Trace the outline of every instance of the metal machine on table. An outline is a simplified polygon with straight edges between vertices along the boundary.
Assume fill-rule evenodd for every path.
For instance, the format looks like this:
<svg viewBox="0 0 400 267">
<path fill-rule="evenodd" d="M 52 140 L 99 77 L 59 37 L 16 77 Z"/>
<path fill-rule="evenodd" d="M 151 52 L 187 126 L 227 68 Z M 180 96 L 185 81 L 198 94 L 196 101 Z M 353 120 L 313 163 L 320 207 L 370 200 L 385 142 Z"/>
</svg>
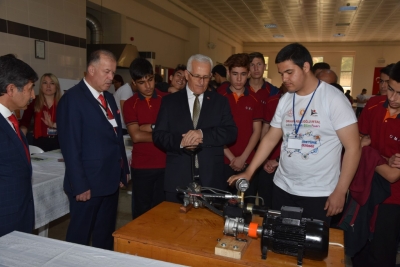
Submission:
<svg viewBox="0 0 400 267">
<path fill-rule="evenodd" d="M 322 260 L 328 255 L 329 235 L 329 228 L 323 221 L 310 218 L 302 218 L 303 208 L 295 207 L 282 206 L 281 211 L 271 210 L 264 206 L 254 205 L 250 203 L 246 203 L 244 194 L 249 186 L 249 182 L 243 178 L 238 179 L 236 183 L 237 195 L 221 190 L 201 186 L 193 173 L 193 180 L 186 188 L 178 187 L 177 191 L 184 194 L 184 203 L 180 210 L 186 212 L 192 207 L 196 208 L 207 207 L 212 211 L 225 219 L 224 228 L 223 232 L 227 236 L 233 236 L 234 239 L 226 237 L 220 240 L 216 248 L 216 254 L 233 258 L 240 259 L 242 253 L 246 247 L 247 240 L 239 237 L 245 235 L 255 238 L 261 237 L 261 254 L 262 259 L 266 259 L 267 255 L 267 250 L 271 250 L 276 253 L 289 255 L 297 257 L 297 261 L 298 265 L 302 265 L 303 257 L 315 260 Z M 264 218 L 261 226 L 251 221 L 253 213 Z M 222 210 L 215 207 L 214 202 L 217 198 L 219 205 L 223 199 Z M 194 166 L 194 154 L 192 151 L 192 166 Z"/>
</svg>

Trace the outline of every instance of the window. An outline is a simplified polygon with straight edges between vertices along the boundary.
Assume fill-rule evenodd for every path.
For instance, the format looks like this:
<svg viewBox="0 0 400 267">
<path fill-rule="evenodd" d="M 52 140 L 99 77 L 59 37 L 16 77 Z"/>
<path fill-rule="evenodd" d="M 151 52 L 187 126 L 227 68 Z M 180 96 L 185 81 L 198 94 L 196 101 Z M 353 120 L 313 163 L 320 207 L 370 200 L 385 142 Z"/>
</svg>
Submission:
<svg viewBox="0 0 400 267">
<path fill-rule="evenodd" d="M 321 62 L 323 62 L 323 57 L 312 57 L 313 63 L 314 64 Z"/>
<path fill-rule="evenodd" d="M 265 63 L 266 64 L 265 69 L 263 74 L 263 78 L 268 78 L 268 63 L 269 57 L 264 57 Z"/>
<path fill-rule="evenodd" d="M 344 91 L 349 90 L 351 91 L 352 81 L 352 77 L 354 57 L 342 57 L 341 66 L 340 79 L 339 84 L 343 87 Z"/>
</svg>

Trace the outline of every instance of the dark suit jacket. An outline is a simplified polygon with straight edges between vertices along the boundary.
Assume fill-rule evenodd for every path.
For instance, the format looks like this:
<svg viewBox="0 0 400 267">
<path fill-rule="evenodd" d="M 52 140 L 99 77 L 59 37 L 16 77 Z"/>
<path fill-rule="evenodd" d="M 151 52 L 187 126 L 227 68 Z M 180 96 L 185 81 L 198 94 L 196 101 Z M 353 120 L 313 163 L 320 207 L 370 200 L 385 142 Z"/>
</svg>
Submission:
<svg viewBox="0 0 400 267">
<path fill-rule="evenodd" d="M 67 91 L 61 98 L 57 107 L 57 124 L 59 141 L 66 167 L 64 183 L 64 189 L 66 193 L 75 196 L 84 192 L 90 189 L 92 197 L 109 195 L 116 192 L 119 186 L 120 181 L 126 183 L 126 175 L 129 171 L 122 135 L 120 112 L 119 112 L 112 94 L 108 92 L 103 93 L 118 124 L 115 132 L 105 115 L 97 100 L 93 96 L 86 84 L 82 81 Z"/>
<path fill-rule="evenodd" d="M 15 230 L 31 233 L 34 226 L 34 220 L 32 186 L 32 169 L 31 164 L 28 160 L 26 154 L 23 144 L 13 129 L 4 117 L 0 113 L 0 236 L 4 235 Z M 24 142 L 28 146 L 24 133 L 20 132 Z"/>
<path fill-rule="evenodd" d="M 237 134 L 237 128 L 233 119 L 228 101 L 226 98 L 216 92 L 206 91 L 204 95 L 199 119 L 197 129 L 201 129 L 203 133 L 203 142 L 202 147 L 198 154 L 200 173 L 200 179 L 202 186 L 208 186 L 222 189 L 226 189 L 227 183 L 223 177 L 224 155 L 223 151 L 224 145 L 232 143 L 236 140 Z M 169 192 L 175 192 L 177 186 L 186 186 L 192 181 L 190 156 L 183 152 L 180 146 L 182 138 L 182 134 L 194 129 L 188 102 L 188 98 L 186 88 L 173 94 L 168 95 L 163 98 L 153 134 L 153 142 L 158 146 L 167 152 L 167 160 L 165 178 L 165 190 Z"/>
</svg>

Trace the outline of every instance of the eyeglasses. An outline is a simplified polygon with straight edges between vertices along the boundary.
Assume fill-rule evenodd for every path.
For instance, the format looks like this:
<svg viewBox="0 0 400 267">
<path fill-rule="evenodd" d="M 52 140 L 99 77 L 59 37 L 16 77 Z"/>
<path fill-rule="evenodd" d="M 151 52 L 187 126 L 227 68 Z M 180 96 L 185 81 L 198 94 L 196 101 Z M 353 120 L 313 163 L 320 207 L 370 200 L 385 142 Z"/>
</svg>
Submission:
<svg viewBox="0 0 400 267">
<path fill-rule="evenodd" d="M 188 72 L 196 81 L 201 82 L 199 81 L 204 80 L 206 82 L 210 80 L 212 76 L 211 75 L 205 76 L 194 75 L 190 72 L 188 70 Z"/>
<path fill-rule="evenodd" d="M 384 84 L 384 83 L 388 84 L 389 80 L 385 80 L 379 79 L 378 82 L 380 84 Z"/>
</svg>

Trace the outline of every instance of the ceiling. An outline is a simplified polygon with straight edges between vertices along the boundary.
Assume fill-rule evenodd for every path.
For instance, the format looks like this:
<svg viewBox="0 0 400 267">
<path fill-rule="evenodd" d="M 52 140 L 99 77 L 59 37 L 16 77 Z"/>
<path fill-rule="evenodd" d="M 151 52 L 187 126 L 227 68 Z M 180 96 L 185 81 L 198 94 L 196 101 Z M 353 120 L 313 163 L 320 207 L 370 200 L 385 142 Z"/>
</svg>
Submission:
<svg viewBox="0 0 400 267">
<path fill-rule="evenodd" d="M 360 0 L 354 1 L 332 0 L 179 0 L 184 4 L 195 10 L 208 20 L 210 24 L 216 26 L 227 34 L 243 42 L 345 42 L 400 41 L 400 0 Z M 339 11 L 339 7 L 348 5 L 357 7 L 356 11 Z M 276 24 L 278 28 L 265 28 L 264 24 Z M 347 26 L 337 26 L 338 23 L 351 23 Z M 334 37 L 334 34 L 342 34 L 342 37 Z M 276 38 L 272 35 L 281 35 L 284 37 Z"/>
</svg>

